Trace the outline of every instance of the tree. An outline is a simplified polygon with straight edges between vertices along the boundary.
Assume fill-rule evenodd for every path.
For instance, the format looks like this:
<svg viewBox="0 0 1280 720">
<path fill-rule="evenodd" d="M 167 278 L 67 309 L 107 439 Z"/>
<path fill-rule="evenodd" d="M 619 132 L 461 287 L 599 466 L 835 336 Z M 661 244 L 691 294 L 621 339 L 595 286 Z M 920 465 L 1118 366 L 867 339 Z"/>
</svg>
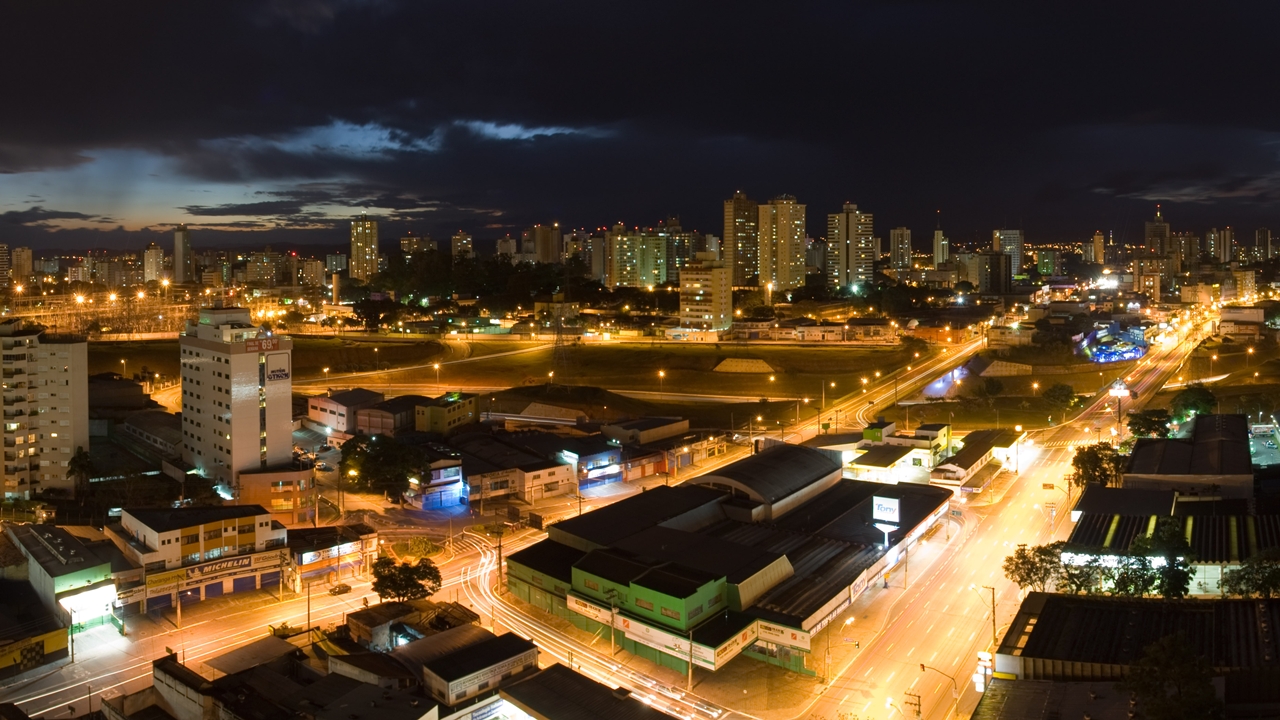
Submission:
<svg viewBox="0 0 1280 720">
<path fill-rule="evenodd" d="M 1192 555 L 1190 546 L 1187 540 L 1183 519 L 1178 517 L 1165 517 L 1160 519 L 1151 535 L 1137 537 L 1130 547 L 1130 554 L 1157 558 L 1161 562 L 1152 562 L 1156 579 L 1154 592 L 1167 599 L 1179 599 L 1188 595 L 1192 573 L 1191 564 Z"/>
<path fill-rule="evenodd" d="M 1120 687 L 1134 693 L 1143 716 L 1152 720 L 1215 720 L 1223 717 L 1223 705 L 1216 695 L 1212 680 L 1213 675 L 1210 662 L 1197 654 L 1182 634 L 1163 637 L 1144 648 L 1144 655 L 1130 670 Z"/>
<path fill-rule="evenodd" d="M 1272 549 L 1252 556 L 1243 561 L 1239 568 L 1228 570 L 1223 573 L 1221 584 L 1223 590 L 1226 594 L 1250 598 L 1256 596 L 1267 598 L 1280 595 L 1280 550 Z"/>
<path fill-rule="evenodd" d="M 1077 400 L 1077 396 L 1072 386 L 1060 382 L 1049 387 L 1043 392 L 1042 397 L 1053 407 L 1060 410 L 1065 414 L 1066 410 L 1074 406 Z"/>
<path fill-rule="evenodd" d="M 1139 437 L 1148 437 L 1167 438 L 1170 431 L 1168 426 L 1172 419 L 1169 412 L 1163 409 L 1150 409 L 1145 411 L 1131 412 L 1128 417 L 1127 427 L 1133 435 Z"/>
<path fill-rule="evenodd" d="M 1124 458 L 1109 444 L 1100 443 L 1078 448 L 1072 460 L 1072 465 L 1075 471 L 1072 478 L 1075 485 L 1083 487 L 1090 483 L 1097 483 L 1105 486 L 1118 484 L 1121 474 L 1121 468 Z"/>
<path fill-rule="evenodd" d="M 90 490 L 90 480 L 94 472 L 94 467 L 89 453 L 81 446 L 77 446 L 76 451 L 68 461 L 67 474 L 74 482 L 75 494 L 80 504 L 84 505 Z"/>
<path fill-rule="evenodd" d="M 1149 558 L 1142 555 L 1129 555 L 1118 558 L 1117 566 L 1108 573 L 1113 589 L 1113 594 L 1121 596 L 1142 597 L 1153 592 L 1157 584 L 1157 576 Z"/>
<path fill-rule="evenodd" d="M 372 436 L 357 434 L 341 445 L 342 459 L 339 464 L 340 484 L 349 482 L 357 489 L 398 497 L 408 490 L 408 477 L 418 470 L 422 458 L 413 448 L 397 441 L 394 437 L 382 435 Z"/>
<path fill-rule="evenodd" d="M 1173 416 L 1185 420 L 1197 415 L 1210 414 L 1214 412 L 1217 400 L 1213 393 L 1201 384 L 1193 384 L 1175 395 L 1170 404 Z"/>
<path fill-rule="evenodd" d="M 1090 556 L 1082 563 L 1062 562 L 1058 576 L 1058 589 L 1063 592 L 1074 594 L 1086 593 L 1091 594 L 1098 591 L 1101 585 L 1103 577 L 1103 569 L 1100 559 L 1094 556 Z"/>
<path fill-rule="evenodd" d="M 396 601 L 423 599 L 435 594 L 440 588 L 442 581 L 440 571 L 429 559 L 423 558 L 418 560 L 416 564 L 396 563 L 391 557 L 381 557 L 374 562 L 372 569 L 374 578 L 371 589 L 384 601 L 389 598 Z"/>
<path fill-rule="evenodd" d="M 1061 570 L 1061 551 L 1058 545 L 1041 545 L 1030 548 L 1024 544 L 1020 544 L 1014 554 L 1006 557 L 1003 564 L 1003 569 L 1007 578 L 1017 584 L 1020 588 L 1043 592 L 1053 581 Z"/>
</svg>

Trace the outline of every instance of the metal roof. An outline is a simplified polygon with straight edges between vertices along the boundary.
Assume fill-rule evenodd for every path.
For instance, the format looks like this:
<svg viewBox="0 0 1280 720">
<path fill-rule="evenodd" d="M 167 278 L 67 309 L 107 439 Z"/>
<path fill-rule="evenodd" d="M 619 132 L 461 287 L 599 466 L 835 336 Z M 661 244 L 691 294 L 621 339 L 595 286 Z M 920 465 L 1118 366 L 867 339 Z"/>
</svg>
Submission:
<svg viewBox="0 0 1280 720">
<path fill-rule="evenodd" d="M 523 680 L 501 687 L 501 696 L 534 718 L 555 718 L 559 720 L 598 720 L 603 717 L 612 720 L 671 720 L 669 716 L 631 697 L 624 691 L 615 691 L 563 665 L 555 664 Z"/>
<path fill-rule="evenodd" d="M 1155 475 L 1252 475 L 1252 464 L 1248 442 L 1248 424 L 1244 415 L 1203 415 L 1195 418 L 1190 438 L 1175 438 L 1167 439 L 1141 438 L 1134 444 L 1126 470 L 1126 474 Z"/>
<path fill-rule="evenodd" d="M 810 448 L 793 445 L 777 444 L 753 455 L 690 481 L 701 484 L 714 484 L 716 477 L 732 480 L 758 494 L 764 502 L 773 503 L 783 499 L 831 474 L 840 472 L 841 464 L 826 453 Z"/>
</svg>

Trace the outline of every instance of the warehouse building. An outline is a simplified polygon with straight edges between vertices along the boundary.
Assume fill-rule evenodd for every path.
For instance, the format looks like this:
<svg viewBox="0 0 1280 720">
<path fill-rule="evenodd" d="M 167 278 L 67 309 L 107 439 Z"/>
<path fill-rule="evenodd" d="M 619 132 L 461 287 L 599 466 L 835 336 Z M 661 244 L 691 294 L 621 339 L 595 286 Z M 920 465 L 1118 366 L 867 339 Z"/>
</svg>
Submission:
<svg viewBox="0 0 1280 720">
<path fill-rule="evenodd" d="M 809 674 L 815 674 L 810 638 L 840 614 L 868 585 L 903 560 L 908 548 L 944 518 L 951 492 L 924 485 L 893 485 L 842 479 L 838 454 L 795 446 L 777 445 L 687 484 L 659 487 L 549 527 L 547 539 L 508 557 L 506 581 L 513 595 L 590 632 L 612 634 L 620 647 L 684 673 L 690 665 L 714 671 L 741 654 Z"/>
<path fill-rule="evenodd" d="M 1129 457 L 1123 479 L 1125 487 L 1134 488 L 1175 490 L 1185 494 L 1199 494 L 1250 499 L 1254 494 L 1254 480 L 1249 444 L 1249 430 L 1246 417 L 1242 415 L 1202 415 L 1195 417 L 1189 437 L 1164 439 L 1138 438 Z"/>
</svg>

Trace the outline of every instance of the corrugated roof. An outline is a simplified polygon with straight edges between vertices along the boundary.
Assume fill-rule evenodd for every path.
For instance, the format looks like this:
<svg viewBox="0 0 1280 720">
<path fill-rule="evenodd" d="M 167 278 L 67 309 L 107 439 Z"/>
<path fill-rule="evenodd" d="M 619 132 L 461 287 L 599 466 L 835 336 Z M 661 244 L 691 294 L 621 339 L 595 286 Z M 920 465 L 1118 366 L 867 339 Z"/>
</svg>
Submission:
<svg viewBox="0 0 1280 720">
<path fill-rule="evenodd" d="M 507 557 L 507 562 L 521 565 L 548 576 L 570 583 L 572 578 L 572 567 L 587 554 L 579 550 L 548 539 L 534 544 Z"/>
<path fill-rule="evenodd" d="M 718 503 L 728 496 L 724 492 L 693 484 L 687 483 L 677 486 L 659 486 L 574 518 L 563 520 L 550 526 L 550 534 L 554 538 L 556 533 L 564 533 L 599 546 L 609 546 L 628 536 L 685 514 L 711 503 Z"/>
<path fill-rule="evenodd" d="M 123 512 L 128 514 L 147 527 L 157 532 L 163 532 L 228 520 L 252 517 L 270 514 L 261 505 L 232 505 L 227 506 L 154 509 L 124 509 Z"/>
<path fill-rule="evenodd" d="M 555 664 L 528 678 L 501 688 L 500 695 L 528 714 L 537 717 L 555 718 L 559 720 L 599 720 L 606 717 L 612 720 L 671 720 L 669 716 L 629 696 L 624 692 L 616 693 L 608 687 L 559 664 Z"/>
<path fill-rule="evenodd" d="M 1097 483 L 1089 483 L 1073 508 L 1081 513 L 1090 513 L 1136 515 L 1156 515 L 1165 516 L 1173 514 L 1177 494 L 1171 490 L 1154 490 L 1106 487 Z"/>
<path fill-rule="evenodd" d="M 464 678 L 474 673 L 536 649 L 536 644 L 513 633 L 505 633 L 467 646 L 446 655 L 441 656 L 423 664 L 426 670 L 448 682 Z"/>
<path fill-rule="evenodd" d="M 1252 462 L 1249 450 L 1247 421 L 1243 415 L 1205 415 L 1195 418 L 1191 437 L 1166 439 L 1142 438 L 1137 441 L 1130 455 L 1126 473 L 1145 475 L 1248 475 L 1252 473 Z"/>
<path fill-rule="evenodd" d="M 888 468 L 906 456 L 914 449 L 910 446 L 892 445 L 879 445 L 870 447 L 865 453 L 854 458 L 853 464 L 858 466 Z"/>
<path fill-rule="evenodd" d="M 714 483 L 716 478 L 724 478 L 737 482 L 758 494 L 765 502 L 773 503 L 789 496 L 841 469 L 840 463 L 825 453 L 814 449 L 795 445 L 779 444 L 766 448 L 761 452 L 691 481 L 695 483 Z"/>
</svg>

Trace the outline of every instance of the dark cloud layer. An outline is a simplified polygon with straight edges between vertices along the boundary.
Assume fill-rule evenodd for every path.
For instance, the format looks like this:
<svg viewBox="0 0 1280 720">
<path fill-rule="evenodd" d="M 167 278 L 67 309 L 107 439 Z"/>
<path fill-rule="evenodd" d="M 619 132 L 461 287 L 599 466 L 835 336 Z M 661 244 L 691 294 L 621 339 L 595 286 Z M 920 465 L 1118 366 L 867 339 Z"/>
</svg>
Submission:
<svg viewBox="0 0 1280 720">
<path fill-rule="evenodd" d="M 439 234 L 462 228 L 490 235 L 536 221 L 593 227 L 618 220 L 646 224 L 672 213 L 707 231 L 719 232 L 719 203 L 737 188 L 761 199 L 787 191 L 808 203 L 810 234 L 823 233 L 822 215 L 851 200 L 876 213 L 879 233 L 907 224 L 924 237 L 940 208 L 945 227 L 957 238 L 982 237 L 997 225 L 1019 225 L 1034 237 L 1071 238 L 1102 228 L 1132 233 L 1161 200 L 1177 225 L 1280 225 L 1279 94 L 1275 91 L 1273 30 L 1280 15 L 1276 4 L 1105 3 L 827 2 L 466 3 L 419 0 L 274 0 L 270 2 L 96 3 L 67 8 L 51 3 L 10 4 L 0 14 L 6 28 L 57 28 L 58 53 L 41 32 L 15 33 L 0 45 L 0 64 L 12 69 L 5 92 L 23 111 L 0 113 L 0 174 L 75 167 L 97 149 L 141 150 L 163 156 L 188 180 L 249 187 L 245 202 L 190 203 L 172 209 L 174 220 L 209 221 L 209 233 L 259 227 L 303 243 L 340 241 L 340 216 L 379 208 L 391 234 L 408 229 Z M 26 209 L 0 215 L 11 241 L 84 244 L 93 231 L 55 231 Z"/>
</svg>

